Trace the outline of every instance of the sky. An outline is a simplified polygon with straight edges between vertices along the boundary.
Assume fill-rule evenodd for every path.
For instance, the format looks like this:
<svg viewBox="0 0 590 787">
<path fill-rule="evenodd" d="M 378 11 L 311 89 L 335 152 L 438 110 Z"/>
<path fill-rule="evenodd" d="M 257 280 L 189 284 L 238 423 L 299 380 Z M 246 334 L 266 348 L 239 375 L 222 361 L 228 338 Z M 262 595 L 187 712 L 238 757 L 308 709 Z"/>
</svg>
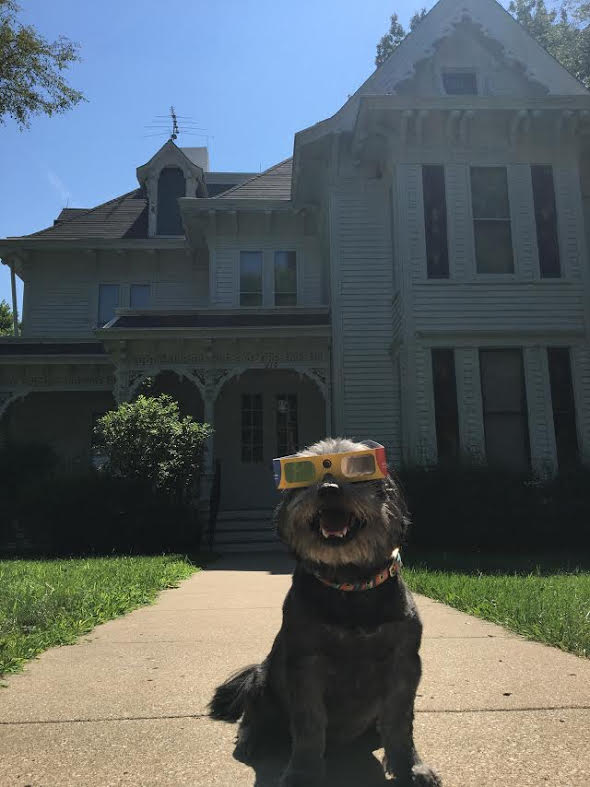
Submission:
<svg viewBox="0 0 590 787">
<path fill-rule="evenodd" d="M 63 115 L 34 117 L 30 130 L 21 131 L 11 119 L 0 125 L 0 237 L 27 234 L 51 225 L 63 207 L 91 207 L 137 187 L 135 168 L 146 162 L 168 137 L 148 128 L 158 115 L 167 115 L 170 106 L 205 130 L 205 136 L 180 135 L 177 144 L 184 146 L 208 145 L 212 170 L 260 171 L 292 155 L 294 133 L 332 115 L 373 71 L 376 43 L 388 28 L 390 15 L 396 10 L 405 26 L 421 0 L 296 0 L 101 0 L 19 0 L 22 10 L 19 18 L 53 41 L 61 34 L 78 43 L 82 60 L 69 68 L 67 82 L 84 93 L 88 100 Z M 11 302 L 9 268 L 0 264 L 0 298 Z"/>
</svg>

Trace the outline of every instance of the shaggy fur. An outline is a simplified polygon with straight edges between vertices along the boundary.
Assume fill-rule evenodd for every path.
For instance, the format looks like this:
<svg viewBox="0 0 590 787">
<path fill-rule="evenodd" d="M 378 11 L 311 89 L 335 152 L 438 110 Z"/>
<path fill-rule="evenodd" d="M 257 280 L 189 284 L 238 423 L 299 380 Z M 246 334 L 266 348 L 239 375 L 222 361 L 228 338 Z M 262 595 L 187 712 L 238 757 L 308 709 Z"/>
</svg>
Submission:
<svg viewBox="0 0 590 787">
<path fill-rule="evenodd" d="M 343 483 L 327 473 L 317 485 L 285 492 L 275 514 L 279 536 L 288 545 L 297 562 L 292 584 L 283 606 L 283 624 L 264 663 L 248 667 L 219 686 L 209 706 L 212 718 L 232 722 L 241 719 L 235 756 L 248 762 L 283 729 L 291 738 L 291 757 L 281 780 L 281 787 L 308 787 L 322 784 L 326 742 L 347 743 L 376 728 L 385 750 L 384 771 L 402 784 L 436 787 L 441 784 L 435 773 L 421 762 L 413 743 L 414 700 L 421 673 L 419 650 L 422 628 L 412 597 L 398 574 L 371 590 L 346 592 L 324 585 L 316 576 L 340 583 L 369 579 L 390 563 L 392 550 L 401 545 L 410 520 L 398 486 L 392 477 L 378 481 Z M 327 439 L 309 447 L 301 455 L 343 452 L 366 446 L 343 439 Z"/>
</svg>

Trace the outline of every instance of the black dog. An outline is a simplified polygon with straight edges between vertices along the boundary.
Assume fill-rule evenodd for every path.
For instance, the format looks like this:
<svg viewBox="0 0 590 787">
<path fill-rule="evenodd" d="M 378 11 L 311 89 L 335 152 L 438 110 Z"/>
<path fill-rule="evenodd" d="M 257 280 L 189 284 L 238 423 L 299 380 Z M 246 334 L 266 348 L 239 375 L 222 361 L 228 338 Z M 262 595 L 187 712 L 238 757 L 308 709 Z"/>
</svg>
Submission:
<svg viewBox="0 0 590 787">
<path fill-rule="evenodd" d="M 413 743 L 414 700 L 421 673 L 419 650 L 422 628 L 413 600 L 391 558 L 402 542 L 410 520 L 401 493 L 393 478 L 347 484 L 328 474 L 316 485 L 285 492 L 275 514 L 279 536 L 290 548 L 298 563 L 283 608 L 283 624 L 264 663 L 246 668 L 217 688 L 210 706 L 211 717 L 235 723 L 242 715 L 235 756 L 248 762 L 282 727 L 291 737 L 291 757 L 281 780 L 282 787 L 308 787 L 323 782 L 325 741 L 348 742 L 377 727 L 385 752 L 384 772 L 407 784 L 434 787 L 442 784 L 436 774 L 420 760 Z M 327 439 L 308 448 L 302 455 L 345 452 L 366 447 L 343 439 Z"/>
</svg>

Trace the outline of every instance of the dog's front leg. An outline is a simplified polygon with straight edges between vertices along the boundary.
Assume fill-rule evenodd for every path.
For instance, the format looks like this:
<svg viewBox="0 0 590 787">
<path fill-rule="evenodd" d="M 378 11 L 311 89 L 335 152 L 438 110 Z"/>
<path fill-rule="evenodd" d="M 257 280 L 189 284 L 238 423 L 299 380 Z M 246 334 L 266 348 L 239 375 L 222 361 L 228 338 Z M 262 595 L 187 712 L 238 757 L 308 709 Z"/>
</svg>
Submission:
<svg viewBox="0 0 590 787">
<path fill-rule="evenodd" d="M 289 716 L 292 746 L 290 760 L 280 782 L 281 787 L 315 787 L 323 782 L 325 768 L 324 757 L 326 737 L 326 711 L 322 692 L 317 680 L 314 680 L 312 669 L 305 665 L 300 665 L 288 670 L 289 692 Z"/>
<path fill-rule="evenodd" d="M 379 728 L 385 752 L 385 770 L 388 776 L 399 778 L 401 783 L 419 787 L 441 787 L 441 782 L 435 772 L 422 762 L 414 746 L 413 733 L 414 704 L 416 691 L 421 677 L 421 662 L 418 652 L 406 652 L 399 652 L 393 663 L 379 718 Z"/>
</svg>

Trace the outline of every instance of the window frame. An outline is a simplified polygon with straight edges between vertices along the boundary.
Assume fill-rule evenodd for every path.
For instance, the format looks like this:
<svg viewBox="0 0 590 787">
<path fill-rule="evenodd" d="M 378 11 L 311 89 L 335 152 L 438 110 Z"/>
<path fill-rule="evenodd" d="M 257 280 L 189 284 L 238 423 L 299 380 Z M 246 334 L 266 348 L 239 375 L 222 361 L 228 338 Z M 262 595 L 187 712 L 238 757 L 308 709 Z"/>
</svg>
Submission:
<svg viewBox="0 0 590 787">
<path fill-rule="evenodd" d="M 301 244 L 285 244 L 262 247 L 254 244 L 242 244 L 235 250 L 234 257 L 233 301 L 234 307 L 242 309 L 291 309 L 298 308 L 303 305 L 303 278 L 304 256 Z M 276 252 L 291 252 L 295 254 L 296 274 L 296 305 L 279 306 L 275 304 L 275 272 L 274 261 Z M 241 305 L 241 257 L 242 253 L 258 253 L 262 255 L 262 301 L 260 305 L 254 306 Z"/>
<path fill-rule="evenodd" d="M 424 163 L 421 167 L 422 197 L 422 201 L 424 229 L 424 239 L 426 259 L 426 279 L 436 281 L 446 281 L 451 279 L 449 245 L 449 216 L 447 194 L 447 183 L 446 168 L 444 164 Z M 436 168 L 442 170 L 444 213 L 444 232 L 445 254 L 443 255 L 445 272 L 444 275 L 433 275 L 429 261 L 429 223 L 427 222 L 426 207 L 425 170 Z"/>
<path fill-rule="evenodd" d="M 103 281 L 98 283 L 97 299 L 96 306 L 96 324 L 98 328 L 102 328 L 110 322 L 116 317 L 116 309 L 122 306 L 121 301 L 123 300 L 122 295 L 122 287 L 121 282 L 113 282 Z M 101 289 L 104 287 L 110 287 L 117 288 L 118 293 L 117 296 L 117 302 L 115 305 L 113 315 L 110 319 L 105 322 L 102 322 L 100 314 L 101 308 Z"/>
<path fill-rule="evenodd" d="M 299 306 L 299 276 L 298 255 L 296 249 L 275 249 L 272 254 L 272 274 L 273 306 L 277 308 L 293 308 Z M 276 276 L 277 272 L 277 255 L 280 254 L 294 255 L 295 263 L 295 288 L 294 293 L 278 293 L 277 290 Z M 294 295 L 296 301 L 292 304 L 277 304 L 277 294 L 284 295 Z"/>
<path fill-rule="evenodd" d="M 253 393 L 249 392 L 243 392 L 240 398 L 240 460 L 242 464 L 251 465 L 259 465 L 264 463 L 264 395 L 260 392 Z M 244 417 L 246 413 L 253 415 L 254 413 L 259 414 L 259 425 L 254 425 L 252 418 L 249 424 L 245 423 Z M 244 435 L 246 430 L 250 430 L 251 434 L 249 441 L 244 441 Z M 252 399 L 257 399 L 260 407 L 252 407 Z M 248 407 L 245 407 L 246 399 L 250 400 Z M 261 449 L 258 456 L 257 453 L 257 448 Z"/>
<path fill-rule="evenodd" d="M 513 229 L 514 225 L 512 203 L 510 192 L 510 169 L 507 164 L 497 163 L 475 164 L 468 164 L 469 200 L 469 205 L 471 224 L 474 275 L 479 280 L 488 280 L 496 282 L 500 280 L 510 281 L 516 279 L 518 274 L 518 260 L 515 249 L 515 241 Z M 478 267 L 476 233 L 476 221 L 493 223 L 508 222 L 510 237 L 510 246 L 512 258 L 512 271 L 480 271 Z M 506 175 L 507 213 L 507 218 L 485 217 L 475 217 L 474 212 L 474 206 L 472 174 L 473 170 L 482 170 L 485 169 L 503 169 Z"/>
<path fill-rule="evenodd" d="M 447 96 L 477 96 L 481 95 L 481 80 L 478 67 L 445 67 L 440 69 L 439 74 L 439 79 L 442 95 Z M 476 93 L 449 93 L 447 92 L 444 79 L 447 74 L 451 75 L 458 74 L 474 74 Z"/>
<path fill-rule="evenodd" d="M 240 308 L 262 308 L 265 304 L 265 275 L 264 252 L 259 249 L 248 250 L 240 249 L 238 257 L 238 278 L 237 282 L 238 298 L 238 304 Z M 242 291 L 242 255 L 260 255 L 260 291 Z M 256 304 L 242 304 L 242 296 L 251 296 L 253 295 L 260 295 L 260 303 Z"/>
<path fill-rule="evenodd" d="M 528 396 L 526 380 L 525 355 L 522 347 L 509 346 L 507 347 L 480 347 L 478 353 L 479 377 L 481 394 L 482 420 L 486 461 L 489 465 L 488 436 L 489 429 L 486 420 L 486 416 L 520 416 L 524 422 L 524 450 L 526 467 L 519 471 L 523 473 L 530 472 L 532 467 L 531 438 L 531 425 L 529 419 Z M 486 406 L 486 395 L 483 372 L 482 355 L 493 353 L 518 353 L 520 361 L 520 373 L 521 393 L 520 410 L 490 408 Z M 503 463 L 491 463 L 491 467 L 509 467 Z"/>
</svg>

